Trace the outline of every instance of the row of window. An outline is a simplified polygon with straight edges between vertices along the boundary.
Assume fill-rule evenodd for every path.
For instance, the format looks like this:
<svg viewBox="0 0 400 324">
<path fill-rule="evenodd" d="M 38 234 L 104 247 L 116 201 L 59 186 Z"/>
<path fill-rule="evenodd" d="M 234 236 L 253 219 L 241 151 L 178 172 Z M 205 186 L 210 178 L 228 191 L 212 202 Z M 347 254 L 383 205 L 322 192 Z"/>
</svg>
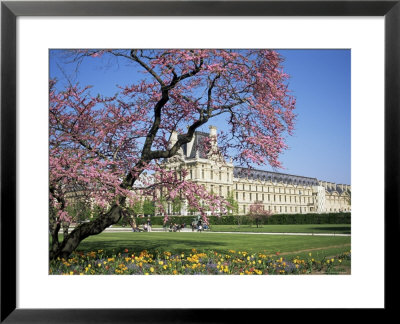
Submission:
<svg viewBox="0 0 400 324">
<path fill-rule="evenodd" d="M 275 188 L 275 191 L 279 189 L 279 193 L 298 194 L 302 194 L 311 195 L 311 190 L 304 190 L 303 192 L 298 190 L 293 189 Z M 221 167 L 220 169 L 219 167 L 219 171 L 214 171 L 212 167 L 211 169 L 210 176 L 210 180 L 214 180 L 214 176 L 216 172 L 218 175 L 218 180 L 222 181 L 222 176 L 224 172 Z M 261 186 L 253 185 L 255 189 L 254 191 L 257 191 L 264 192 L 264 186 Z M 205 170 L 206 172 L 204 165 L 202 165 L 201 174 L 201 179 L 205 179 Z M 241 186 L 242 190 L 246 190 L 245 184 L 240 185 L 236 183 L 236 190 L 240 190 Z M 274 192 L 274 187 L 265 187 L 265 192 Z M 226 172 L 226 181 L 230 181 L 230 171 Z M 195 179 L 193 170 L 191 168 L 190 173 L 190 179 Z M 252 185 L 248 183 L 248 190 L 252 192 Z"/>
<path fill-rule="evenodd" d="M 213 180 L 214 180 L 214 176 L 217 172 L 218 176 L 218 180 L 222 180 L 222 176 L 224 172 L 221 166 L 218 170 L 214 170 L 211 166 L 210 175 L 210 179 Z M 206 166 L 202 165 L 201 174 L 201 178 L 204 179 L 205 179 L 205 167 Z M 226 177 L 227 181 L 230 181 L 230 173 L 228 170 L 226 173 Z M 192 179 L 195 179 L 193 178 L 192 169 L 190 172 L 191 176 L 189 177 Z"/>
<path fill-rule="evenodd" d="M 289 188 L 269 187 L 247 184 L 239 184 L 237 182 L 235 186 L 236 190 L 259 191 L 262 192 L 273 192 L 280 193 L 293 194 L 312 195 L 312 191 L 308 189 L 302 190 L 295 189 Z"/>
<path fill-rule="evenodd" d="M 221 185 L 217 186 L 218 190 L 219 197 L 220 196 L 224 196 L 223 191 L 223 187 L 224 186 Z M 226 190 L 227 196 L 231 195 L 230 194 L 230 187 L 228 186 L 227 185 Z M 211 185 L 211 192 L 216 193 L 214 186 L 215 185 Z"/>
<path fill-rule="evenodd" d="M 215 173 L 212 169 L 210 175 L 210 180 L 214 180 L 214 175 L 216 172 Z M 221 182 L 222 180 L 222 176 L 223 172 L 221 171 L 219 171 L 218 174 L 218 178 Z M 201 178 L 204 179 L 205 179 L 205 171 L 203 168 L 201 171 Z M 190 170 L 190 179 L 195 179 L 193 171 L 194 170 Z M 226 177 L 227 181 L 230 181 L 230 175 L 228 171 L 226 174 Z"/>
<path fill-rule="evenodd" d="M 285 213 L 289 212 L 296 213 L 302 213 L 313 212 L 315 208 L 311 207 L 307 207 L 279 206 L 268 206 L 266 209 L 271 212 L 273 212 L 278 213 L 276 212 Z M 245 215 L 249 210 L 249 209 L 246 205 L 242 205 L 241 208 L 241 209 Z"/>
<path fill-rule="evenodd" d="M 336 196 L 328 197 L 330 196 L 326 197 L 326 201 L 329 202 L 331 201 L 336 202 L 340 202 L 344 201 L 343 202 L 348 200 L 348 198 L 346 197 L 334 197 Z"/>
<path fill-rule="evenodd" d="M 329 208 L 329 212 L 345 212 L 350 211 L 352 210 L 348 207 L 346 208 Z"/>
<path fill-rule="evenodd" d="M 253 198 L 255 198 L 254 201 L 260 201 L 258 200 L 272 202 L 270 201 L 277 202 L 286 202 L 293 203 L 291 202 L 298 203 L 296 202 L 302 203 L 300 202 L 307 203 L 312 203 L 314 202 L 312 197 L 303 197 L 281 195 L 261 194 L 256 193 L 256 194 L 243 192 L 243 193 L 236 192 L 236 200 L 239 200 L 240 195 L 243 201 L 245 201 L 247 196 L 249 197 L 249 201 L 253 201 Z"/>
</svg>

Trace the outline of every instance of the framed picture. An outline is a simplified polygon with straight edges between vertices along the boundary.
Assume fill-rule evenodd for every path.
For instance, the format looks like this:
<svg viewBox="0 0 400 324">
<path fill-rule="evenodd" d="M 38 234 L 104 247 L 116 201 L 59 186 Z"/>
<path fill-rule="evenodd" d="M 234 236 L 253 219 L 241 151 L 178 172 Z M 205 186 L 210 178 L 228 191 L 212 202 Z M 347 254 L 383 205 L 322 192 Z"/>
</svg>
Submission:
<svg viewBox="0 0 400 324">
<path fill-rule="evenodd" d="M 394 302 L 389 296 L 398 279 L 390 268 L 396 244 L 393 240 L 398 234 L 398 216 L 399 114 L 400 1 L 267 1 L 130 1 L 120 2 L 104 1 L 74 2 L 52 1 L 2 1 L 1 71 L 1 321 L 8 323 L 26 322 L 83 323 L 93 321 L 126 323 L 131 322 L 196 322 L 200 318 L 210 322 L 225 322 L 247 309 L 262 316 L 267 308 L 373 308 L 392 309 Z M 352 223 L 352 247 L 355 265 L 349 276 L 315 276 L 308 280 L 293 278 L 247 278 L 242 280 L 234 276 L 220 280 L 213 278 L 176 278 L 159 276 L 155 279 L 108 276 L 78 277 L 48 276 L 48 250 L 40 252 L 38 248 L 48 246 L 47 217 L 40 217 L 48 207 L 48 109 L 49 48 L 138 48 L 215 48 L 350 49 L 352 53 L 352 179 L 354 204 Z M 287 294 L 289 287 L 295 287 L 295 292 Z M 267 293 L 269 289 L 274 291 L 275 297 Z M 368 291 L 364 282 L 370 279 Z M 328 291 L 318 290 L 323 285 Z M 252 298 L 243 298 L 245 293 Z"/>
</svg>

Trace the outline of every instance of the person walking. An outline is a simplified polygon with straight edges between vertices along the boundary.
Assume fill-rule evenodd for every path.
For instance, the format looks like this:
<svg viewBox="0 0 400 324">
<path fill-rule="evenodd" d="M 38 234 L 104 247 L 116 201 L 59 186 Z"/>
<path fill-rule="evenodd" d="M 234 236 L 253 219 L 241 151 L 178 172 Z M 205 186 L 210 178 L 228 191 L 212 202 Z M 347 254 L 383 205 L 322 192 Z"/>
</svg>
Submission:
<svg viewBox="0 0 400 324">
<path fill-rule="evenodd" d="M 147 231 L 150 232 L 151 232 L 151 221 L 149 217 L 147 220 Z"/>
<path fill-rule="evenodd" d="M 136 222 L 132 216 L 130 223 L 133 233 L 134 232 L 136 231 Z"/>
<path fill-rule="evenodd" d="M 201 232 L 202 230 L 202 222 L 200 218 L 198 221 L 198 225 L 197 223 L 198 227 L 198 232 Z"/>
</svg>

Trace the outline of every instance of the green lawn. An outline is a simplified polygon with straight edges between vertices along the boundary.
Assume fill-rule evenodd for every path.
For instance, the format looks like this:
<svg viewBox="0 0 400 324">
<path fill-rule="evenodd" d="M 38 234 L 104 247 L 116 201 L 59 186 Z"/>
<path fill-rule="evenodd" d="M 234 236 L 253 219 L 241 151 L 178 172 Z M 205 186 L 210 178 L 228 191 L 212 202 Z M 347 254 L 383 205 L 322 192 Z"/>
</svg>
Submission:
<svg viewBox="0 0 400 324">
<path fill-rule="evenodd" d="M 220 232 L 258 232 L 281 233 L 324 233 L 347 234 L 351 234 L 351 224 L 296 224 L 294 225 L 260 225 L 257 229 L 256 225 L 212 225 L 211 227 L 211 231 Z"/>
<path fill-rule="evenodd" d="M 138 233 L 126 232 L 124 233 L 104 233 L 90 237 L 81 242 L 77 250 L 85 252 L 103 250 L 108 254 L 112 255 L 123 251 L 127 248 L 131 253 L 135 253 L 145 250 L 150 252 L 159 251 L 169 251 L 172 253 L 190 252 L 193 248 L 199 251 L 211 250 L 219 252 L 224 252 L 231 250 L 253 252 L 262 252 L 268 254 L 274 254 L 278 252 L 283 255 L 292 256 L 301 256 L 310 253 L 314 255 L 325 256 L 337 255 L 339 253 L 350 251 L 351 237 L 334 237 L 300 236 L 266 235 L 242 234 L 227 234 L 188 232 L 190 233 L 158 233 L 154 232 L 150 233 Z"/>
</svg>

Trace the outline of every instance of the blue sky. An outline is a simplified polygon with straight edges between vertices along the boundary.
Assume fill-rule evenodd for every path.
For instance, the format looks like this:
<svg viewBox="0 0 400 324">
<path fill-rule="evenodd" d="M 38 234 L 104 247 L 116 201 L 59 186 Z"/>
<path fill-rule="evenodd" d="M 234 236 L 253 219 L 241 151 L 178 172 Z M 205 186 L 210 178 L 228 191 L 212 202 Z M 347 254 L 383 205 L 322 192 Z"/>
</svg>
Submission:
<svg viewBox="0 0 400 324">
<path fill-rule="evenodd" d="M 285 168 L 285 172 L 301 175 L 315 177 L 319 179 L 339 183 L 351 184 L 351 74 L 351 57 L 350 50 L 281 50 L 281 54 L 285 57 L 285 69 L 291 76 L 289 85 L 297 99 L 296 111 L 297 117 L 294 135 L 288 138 L 289 149 L 283 155 L 281 159 Z"/>
<path fill-rule="evenodd" d="M 351 119 L 351 55 L 350 50 L 279 50 L 285 60 L 283 64 L 285 72 L 290 74 L 289 87 L 297 100 L 296 111 L 297 116 L 294 134 L 286 138 L 289 149 L 282 154 L 281 159 L 284 169 L 273 170 L 279 172 L 318 178 L 316 179 L 340 183 L 351 184 L 351 131 L 350 127 Z M 66 75 L 72 82 L 79 82 L 82 86 L 93 85 L 92 94 L 101 93 L 105 95 L 112 95 L 118 92 L 117 85 L 132 84 L 138 77 L 132 67 L 114 59 L 100 59 L 84 60 L 77 72 L 72 64 L 66 65 L 62 59 L 50 51 L 50 77 L 57 77 L 60 86 L 66 82 Z M 210 122 L 223 129 L 223 120 Z M 208 132 L 208 125 L 204 125 L 201 130 Z M 258 168 L 260 169 L 271 170 L 268 166 Z"/>
</svg>

